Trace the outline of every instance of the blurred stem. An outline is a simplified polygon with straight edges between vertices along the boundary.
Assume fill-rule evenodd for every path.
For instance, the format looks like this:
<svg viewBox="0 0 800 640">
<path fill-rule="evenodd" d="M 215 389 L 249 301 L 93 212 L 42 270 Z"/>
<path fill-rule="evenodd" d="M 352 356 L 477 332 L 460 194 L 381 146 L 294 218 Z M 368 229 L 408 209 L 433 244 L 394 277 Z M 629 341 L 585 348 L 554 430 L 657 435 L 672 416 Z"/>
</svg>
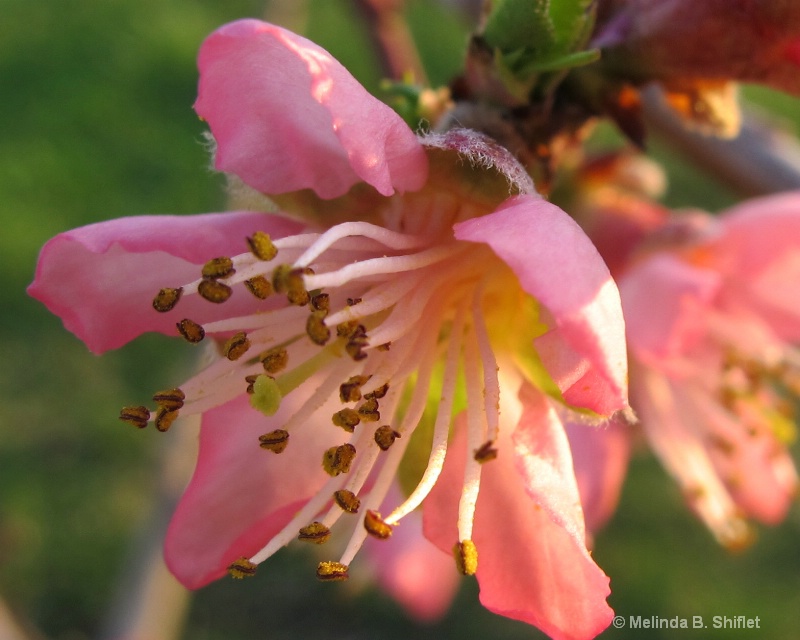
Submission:
<svg viewBox="0 0 800 640">
<path fill-rule="evenodd" d="M 301 34 L 305 33 L 308 21 L 309 9 L 307 0 L 269 0 L 265 5 L 263 16 L 266 21 L 279 25 L 296 33 Z"/>
<path fill-rule="evenodd" d="M 751 197 L 782 191 L 800 189 L 800 144 L 794 137 L 782 131 L 766 116 L 745 107 L 742 128 L 739 136 L 733 139 L 722 139 L 697 133 L 686 128 L 683 123 L 664 103 L 658 90 L 654 87 L 643 91 L 643 104 L 648 130 L 669 141 L 671 147 L 678 151 L 740 196 Z"/>
<path fill-rule="evenodd" d="M 403 12 L 404 0 L 354 0 L 354 4 L 368 24 L 368 37 L 372 40 L 373 48 L 377 53 L 382 72 L 386 77 L 396 80 L 402 80 L 405 75 L 411 73 L 414 83 L 427 86 L 427 77 L 414 40 Z"/>
</svg>

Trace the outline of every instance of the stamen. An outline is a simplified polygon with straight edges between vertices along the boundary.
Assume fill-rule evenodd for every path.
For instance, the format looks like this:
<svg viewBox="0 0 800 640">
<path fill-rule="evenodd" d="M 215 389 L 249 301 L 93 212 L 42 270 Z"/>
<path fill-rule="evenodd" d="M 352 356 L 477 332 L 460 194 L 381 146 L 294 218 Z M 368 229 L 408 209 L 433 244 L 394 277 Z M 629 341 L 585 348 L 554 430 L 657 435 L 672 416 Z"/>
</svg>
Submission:
<svg viewBox="0 0 800 640">
<path fill-rule="evenodd" d="M 316 574 L 319 580 L 324 582 L 343 581 L 347 580 L 349 578 L 348 571 L 349 567 L 341 563 L 332 561 L 324 561 L 319 563 Z"/>
<path fill-rule="evenodd" d="M 495 441 L 488 440 L 476 450 L 474 452 L 474 460 L 481 464 L 496 459 L 499 451 L 493 446 Z"/>
<path fill-rule="evenodd" d="M 298 539 L 302 541 L 311 542 L 315 544 L 323 544 L 329 540 L 331 536 L 331 532 L 329 528 L 323 524 L 316 521 L 300 529 Z"/>
<path fill-rule="evenodd" d="M 200 281 L 197 287 L 198 294 L 206 300 L 213 303 L 219 304 L 223 303 L 229 299 L 233 292 L 232 288 L 225 284 L 216 280 L 210 279 L 205 279 Z"/>
<path fill-rule="evenodd" d="M 275 379 L 267 375 L 263 374 L 258 376 L 253 383 L 253 392 L 250 396 L 250 402 L 253 407 L 260 411 L 265 415 L 269 417 L 273 415 L 278 411 L 283 395 Z"/>
<path fill-rule="evenodd" d="M 257 298 L 263 300 L 269 297 L 273 293 L 273 289 L 272 285 L 266 277 L 259 275 L 244 281 L 245 286 L 250 292 L 253 295 Z"/>
<path fill-rule="evenodd" d="M 245 332 L 238 332 L 228 340 L 226 342 L 223 347 L 223 353 L 228 360 L 233 361 L 237 360 L 249 350 L 251 344 Z"/>
<path fill-rule="evenodd" d="M 266 232 L 257 231 L 251 237 L 247 237 L 247 242 L 251 251 L 259 260 L 266 261 L 272 260 L 277 256 L 278 250 L 272 241 L 270 236 Z"/>
<path fill-rule="evenodd" d="M 178 416 L 178 411 L 172 411 L 162 407 L 157 411 L 154 423 L 158 431 L 165 432 L 169 430 L 174 421 Z"/>
<path fill-rule="evenodd" d="M 176 305 L 180 299 L 184 288 L 180 288 L 162 288 L 155 297 L 152 303 L 155 310 L 162 313 L 172 310 Z"/>
<path fill-rule="evenodd" d="M 207 262 L 202 269 L 202 277 L 208 279 L 216 279 L 225 278 L 236 273 L 232 259 L 228 257 L 218 257 Z"/>
<path fill-rule="evenodd" d="M 288 351 L 282 347 L 274 347 L 263 354 L 261 362 L 266 373 L 271 374 L 276 374 L 285 369 L 288 364 Z"/>
<path fill-rule="evenodd" d="M 378 512 L 371 510 L 367 510 L 365 514 L 363 523 L 366 531 L 375 538 L 383 540 L 388 539 L 392 534 L 392 527 L 385 523 Z"/>
<path fill-rule="evenodd" d="M 352 433 L 357 425 L 360 423 L 360 418 L 357 412 L 351 408 L 345 408 L 333 414 L 332 421 L 334 425 L 342 428 L 346 431 Z"/>
<path fill-rule="evenodd" d="M 184 392 L 178 388 L 157 392 L 152 398 L 159 406 L 169 410 L 179 410 L 184 406 L 185 396 Z"/>
<path fill-rule="evenodd" d="M 228 567 L 228 571 L 231 576 L 236 579 L 242 579 L 246 577 L 251 577 L 255 575 L 257 565 L 252 562 L 245 557 L 241 557 Z"/>
<path fill-rule="evenodd" d="M 457 567 L 460 573 L 466 576 L 474 575 L 477 572 L 478 560 L 477 548 L 471 539 L 466 539 L 454 545 L 453 552 Z"/>
<path fill-rule="evenodd" d="M 260 374 L 255 374 L 253 375 L 249 375 L 245 377 L 245 380 L 248 384 L 246 391 L 249 394 L 253 394 L 255 391 L 254 386 L 256 381 Z"/>
<path fill-rule="evenodd" d="M 330 304 L 329 294 L 325 293 L 320 293 L 311 297 L 311 306 L 314 311 L 324 312 L 326 315 L 329 310 Z"/>
<path fill-rule="evenodd" d="M 281 429 L 277 429 L 264 435 L 259 436 L 260 447 L 271 451 L 276 454 L 282 453 L 288 445 L 289 435 L 288 431 Z"/>
<path fill-rule="evenodd" d="M 346 489 L 341 489 L 334 492 L 334 499 L 337 505 L 346 513 L 354 514 L 358 512 L 360 505 L 360 500 L 353 492 Z"/>
<path fill-rule="evenodd" d="M 144 406 L 126 406 L 120 412 L 119 419 L 140 429 L 145 428 L 149 422 L 150 416 L 150 412 L 148 408 Z"/>
<path fill-rule="evenodd" d="M 361 420 L 365 422 L 376 422 L 380 420 L 380 414 L 378 402 L 375 398 L 370 398 L 363 403 L 357 410 L 357 412 Z"/>
<path fill-rule="evenodd" d="M 324 346 L 329 340 L 331 336 L 330 330 L 326 325 L 324 321 L 324 315 L 320 315 L 321 311 L 314 312 L 308 317 L 306 325 L 306 333 L 311 340 L 311 341 L 320 346 Z"/>
<path fill-rule="evenodd" d="M 381 399 L 385 396 L 388 391 L 389 387 L 389 383 L 388 382 L 364 395 L 365 399 Z"/>
<path fill-rule="evenodd" d="M 487 424 L 488 440 L 493 441 L 497 439 L 499 434 L 499 416 L 500 388 L 498 376 L 498 367 L 485 324 L 484 315 L 480 305 L 480 299 L 483 292 L 483 286 L 477 287 L 473 299 L 472 313 L 474 333 L 478 344 L 483 373 L 483 394 Z"/>
<path fill-rule="evenodd" d="M 189 343 L 196 344 L 202 341 L 205 336 L 205 331 L 203 327 L 197 323 L 189 319 L 184 319 L 175 325 L 179 332 Z"/>
<path fill-rule="evenodd" d="M 354 446 L 348 443 L 337 447 L 331 447 L 324 453 L 322 465 L 327 474 L 333 477 L 349 472 L 352 463 L 356 454 L 356 450 Z"/>
<path fill-rule="evenodd" d="M 343 403 L 356 402 L 362 398 L 361 387 L 369 380 L 369 376 L 357 375 L 358 376 L 353 376 L 346 382 L 341 384 L 339 394 L 340 398 Z"/>
<path fill-rule="evenodd" d="M 394 443 L 397 438 L 401 437 L 401 434 L 393 429 L 388 425 L 383 425 L 375 431 L 374 440 L 382 451 L 387 451 Z"/>
</svg>

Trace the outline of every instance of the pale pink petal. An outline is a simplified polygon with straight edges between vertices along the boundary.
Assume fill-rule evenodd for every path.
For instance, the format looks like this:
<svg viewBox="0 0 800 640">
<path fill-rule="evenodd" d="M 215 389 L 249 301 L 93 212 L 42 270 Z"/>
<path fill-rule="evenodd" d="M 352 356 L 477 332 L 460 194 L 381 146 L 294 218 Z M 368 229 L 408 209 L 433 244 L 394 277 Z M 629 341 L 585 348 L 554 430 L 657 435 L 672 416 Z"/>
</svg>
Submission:
<svg viewBox="0 0 800 640">
<path fill-rule="evenodd" d="M 608 579 L 592 560 L 585 546 L 580 503 L 569 457 L 569 448 L 562 426 L 543 397 L 530 388 L 523 396 L 526 403 L 520 423 L 513 441 L 504 428 L 498 441 L 499 458 L 484 465 L 473 536 L 478 552 L 478 578 L 481 603 L 493 612 L 532 624 L 557 640 L 577 640 L 593 638 L 611 623 L 613 612 L 606 603 L 609 592 Z M 456 520 L 466 450 L 463 422 L 462 419 L 449 449 L 442 476 L 424 506 L 425 535 L 444 550 L 450 550 L 457 539 Z"/>
<path fill-rule="evenodd" d="M 420 188 L 427 177 L 427 159 L 413 132 L 393 110 L 369 94 L 338 61 L 314 43 L 277 26 L 251 19 L 231 23 L 215 31 L 202 45 L 198 61 L 201 74 L 196 111 L 209 125 L 217 144 L 215 163 L 217 169 L 235 174 L 251 186 L 267 194 L 277 194 L 311 188 L 324 199 L 344 195 L 355 183 L 368 182 L 383 195 Z"/>
<path fill-rule="evenodd" d="M 422 622 L 432 622 L 438 620 L 448 611 L 460 584 L 459 575 L 454 569 L 453 558 L 450 553 L 444 553 L 422 535 L 422 515 L 420 511 L 414 511 L 406 516 L 395 528 L 389 541 L 369 539 L 364 550 L 374 559 L 372 563 L 378 581 L 383 590 L 393 597 L 413 618 Z M 395 502 L 402 502 L 400 491 L 395 491 Z"/>
<path fill-rule="evenodd" d="M 309 420 L 290 433 L 288 446 L 282 454 L 260 449 L 258 437 L 283 425 L 297 407 L 298 401 L 289 396 L 274 417 L 267 418 L 249 405 L 249 396 L 244 395 L 203 415 L 198 462 L 192 479 L 171 521 L 165 544 L 165 557 L 170 570 L 187 588 L 198 588 L 223 575 L 228 565 L 239 557 L 253 555 L 293 517 L 298 509 L 321 488 L 328 478 L 322 467 L 323 452 L 329 447 L 341 444 L 342 436 L 335 428 L 320 430 L 318 421 Z"/>
<path fill-rule="evenodd" d="M 624 326 L 618 290 L 596 249 L 574 220 L 556 206 L 537 196 L 517 196 L 508 200 L 494 213 L 464 221 L 454 226 L 457 239 L 488 244 L 494 251 L 516 274 L 523 289 L 545 306 L 555 320 L 555 327 L 567 345 L 586 361 L 593 374 L 591 384 L 574 388 L 570 402 L 605 415 L 627 406 L 627 364 Z"/>
<path fill-rule="evenodd" d="M 565 425 L 571 449 L 574 469 L 577 481 L 587 529 L 592 533 L 598 532 L 605 524 L 616 509 L 627 470 L 631 446 L 631 438 L 630 427 L 620 420 L 612 419 L 607 425 L 593 426 L 571 422 Z"/>
<path fill-rule="evenodd" d="M 650 360 L 670 357 L 689 347 L 695 341 L 704 336 L 707 329 L 707 314 L 720 285 L 718 274 L 712 271 L 691 266 L 669 254 L 660 254 L 631 269 L 619 282 L 630 349 L 640 358 Z"/>
<path fill-rule="evenodd" d="M 78 228 L 58 235 L 43 246 L 37 266 L 35 279 L 28 289 L 29 294 L 43 303 L 63 320 L 65 327 L 79 337 L 95 353 L 117 348 L 147 331 L 177 335 L 175 323 L 186 317 L 200 323 L 238 314 L 254 305 L 254 298 L 243 289 L 237 292 L 223 305 L 212 304 L 196 296 L 182 300 L 173 312 L 159 313 L 152 308 L 152 300 L 162 287 L 178 287 L 199 277 L 199 266 L 216 257 L 247 252 L 246 237 L 261 229 L 277 237 L 295 233 L 303 227 L 297 222 L 277 216 L 253 212 L 231 212 L 190 216 L 146 216 L 122 218 Z"/>
</svg>

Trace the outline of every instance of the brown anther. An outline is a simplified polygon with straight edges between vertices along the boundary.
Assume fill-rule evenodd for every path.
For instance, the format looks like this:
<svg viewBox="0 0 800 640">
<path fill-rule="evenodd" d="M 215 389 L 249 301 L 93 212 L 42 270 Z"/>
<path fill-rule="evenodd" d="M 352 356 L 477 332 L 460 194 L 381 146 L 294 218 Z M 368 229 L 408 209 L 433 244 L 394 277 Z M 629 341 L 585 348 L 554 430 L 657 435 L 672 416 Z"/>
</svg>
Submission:
<svg viewBox="0 0 800 640">
<path fill-rule="evenodd" d="M 347 298 L 347 302 L 346 300 L 348 306 L 354 306 L 362 302 L 362 298 L 358 297 L 354 298 Z"/>
<path fill-rule="evenodd" d="M 345 408 L 332 415 L 332 421 L 334 425 L 342 428 L 346 431 L 352 433 L 357 425 L 360 423 L 360 418 L 357 411 L 351 408 Z"/>
<path fill-rule="evenodd" d="M 356 402 L 361 399 L 362 396 L 360 388 L 369 380 L 369 376 L 359 375 L 349 377 L 348 381 L 340 385 L 340 398 L 343 403 Z"/>
<path fill-rule="evenodd" d="M 185 399 L 185 395 L 183 391 L 177 388 L 161 391 L 160 391 L 153 395 L 153 401 L 165 409 L 174 411 L 183 407 Z"/>
<path fill-rule="evenodd" d="M 228 257 L 218 257 L 207 262 L 202 268 L 202 277 L 208 279 L 216 279 L 229 277 L 235 273 L 235 270 L 232 259 Z"/>
<path fill-rule="evenodd" d="M 242 556 L 230 565 L 227 568 L 229 574 L 236 579 L 242 579 L 246 577 L 251 577 L 255 575 L 257 566 L 256 564 L 251 562 L 247 557 Z"/>
<path fill-rule="evenodd" d="M 486 442 L 474 451 L 474 460 L 481 464 L 497 458 L 498 450 L 493 447 L 494 441 L 491 440 Z"/>
<path fill-rule="evenodd" d="M 198 294 L 206 300 L 210 302 L 218 304 L 223 303 L 229 299 L 232 294 L 232 288 L 225 284 L 211 279 L 204 279 L 198 285 Z"/>
<path fill-rule="evenodd" d="M 327 582 L 344 581 L 349 578 L 348 569 L 349 569 L 348 565 L 333 561 L 324 561 L 319 563 L 316 572 L 317 577 L 320 581 Z"/>
<path fill-rule="evenodd" d="M 278 250 L 274 245 L 269 235 L 266 232 L 256 231 L 253 236 L 247 237 L 247 242 L 252 253 L 259 259 L 265 261 L 270 261 L 276 257 Z"/>
<path fill-rule="evenodd" d="M 237 360 L 249 350 L 251 344 L 245 332 L 238 332 L 226 341 L 223 347 L 223 352 L 226 358 L 231 361 Z"/>
<path fill-rule="evenodd" d="M 245 376 L 245 380 L 248 384 L 246 391 L 249 395 L 254 393 L 254 386 L 256 381 L 260 374 L 254 374 L 252 375 Z"/>
<path fill-rule="evenodd" d="M 352 320 L 350 321 L 342 322 L 336 326 L 337 336 L 342 337 L 346 337 L 348 338 L 355 333 L 359 326 L 361 326 L 357 320 Z"/>
<path fill-rule="evenodd" d="M 368 354 L 363 351 L 364 344 L 359 343 L 355 342 L 348 342 L 345 347 L 345 350 L 356 363 L 366 358 Z"/>
<path fill-rule="evenodd" d="M 154 298 L 152 304 L 155 310 L 162 313 L 172 310 L 180 300 L 183 290 L 182 288 L 162 288 Z"/>
<path fill-rule="evenodd" d="M 272 284 L 273 290 L 277 293 L 286 293 L 289 289 L 288 283 L 289 275 L 293 269 L 292 265 L 282 264 L 275 267 L 272 273 Z"/>
<path fill-rule="evenodd" d="M 278 429 L 263 435 L 259 436 L 260 447 L 271 451 L 274 453 L 279 454 L 283 452 L 286 448 L 288 446 L 289 434 L 286 430 Z"/>
<path fill-rule="evenodd" d="M 306 325 L 306 332 L 312 342 L 320 346 L 324 346 L 329 340 L 331 336 L 331 332 L 324 322 L 324 317 L 321 311 L 316 311 L 309 316 Z"/>
<path fill-rule="evenodd" d="M 346 444 L 336 447 L 332 447 L 325 451 L 322 464 L 326 472 L 331 476 L 337 476 L 343 473 L 349 472 L 351 465 L 356 454 L 356 450 L 354 446 L 350 444 Z"/>
<path fill-rule="evenodd" d="M 384 397 L 388 391 L 389 387 L 389 383 L 385 383 L 385 384 L 364 395 L 364 399 L 380 399 Z"/>
<path fill-rule="evenodd" d="M 326 315 L 329 310 L 330 306 L 329 294 L 325 293 L 319 293 L 319 294 L 312 296 L 310 303 L 313 310 L 326 313 Z"/>
<path fill-rule="evenodd" d="M 125 406 L 120 412 L 119 419 L 140 429 L 145 428 L 149 422 L 150 416 L 150 412 L 148 408 L 144 406 Z"/>
<path fill-rule="evenodd" d="M 401 434 L 393 429 L 388 425 L 382 425 L 376 430 L 374 436 L 375 441 L 382 451 L 387 451 L 392 445 L 396 439 L 401 437 Z"/>
<path fill-rule="evenodd" d="M 392 536 L 392 527 L 383 520 L 378 512 L 371 510 L 367 510 L 364 519 L 363 523 L 366 530 L 369 534 L 378 539 L 385 540 Z"/>
<path fill-rule="evenodd" d="M 467 539 L 456 543 L 453 548 L 453 553 L 459 572 L 465 575 L 474 575 L 477 570 L 478 562 L 478 555 L 476 547 L 472 540 Z"/>
<path fill-rule="evenodd" d="M 380 351 L 386 352 L 390 350 L 391 344 L 391 342 L 387 342 L 377 346 L 376 349 Z"/>
<path fill-rule="evenodd" d="M 360 499 L 352 492 L 346 489 L 342 489 L 334 492 L 333 496 L 334 500 L 341 509 L 347 513 L 353 514 L 357 513 L 360 507 Z"/>
<path fill-rule="evenodd" d="M 290 304 L 297 306 L 304 306 L 309 304 L 311 298 L 309 292 L 304 289 L 297 289 L 287 292 L 287 299 Z"/>
<path fill-rule="evenodd" d="M 303 541 L 310 542 L 317 544 L 322 544 L 328 541 L 331 535 L 331 532 L 329 528 L 323 524 L 315 521 L 309 525 L 302 527 L 299 531 L 298 539 Z"/>
<path fill-rule="evenodd" d="M 275 374 L 285 369 L 288 364 L 288 351 L 282 347 L 275 347 L 263 353 L 261 359 L 265 372 L 269 374 Z"/>
<path fill-rule="evenodd" d="M 273 292 L 273 287 L 269 280 L 263 276 L 255 276 L 255 277 L 245 280 L 244 284 L 251 294 L 260 299 L 263 300 L 269 297 Z"/>
<path fill-rule="evenodd" d="M 357 410 L 357 412 L 362 421 L 367 422 L 376 422 L 380 420 L 380 415 L 378 401 L 372 398 L 365 401 Z"/>
<path fill-rule="evenodd" d="M 193 344 L 197 344 L 203 340 L 205 336 L 205 331 L 201 325 L 189 319 L 184 319 L 175 325 L 179 332 L 184 338 L 184 339 Z"/>
<path fill-rule="evenodd" d="M 174 410 L 169 410 L 162 407 L 157 411 L 154 422 L 155 426 L 159 432 L 167 432 L 175 420 L 178 416 L 178 411 Z"/>
</svg>

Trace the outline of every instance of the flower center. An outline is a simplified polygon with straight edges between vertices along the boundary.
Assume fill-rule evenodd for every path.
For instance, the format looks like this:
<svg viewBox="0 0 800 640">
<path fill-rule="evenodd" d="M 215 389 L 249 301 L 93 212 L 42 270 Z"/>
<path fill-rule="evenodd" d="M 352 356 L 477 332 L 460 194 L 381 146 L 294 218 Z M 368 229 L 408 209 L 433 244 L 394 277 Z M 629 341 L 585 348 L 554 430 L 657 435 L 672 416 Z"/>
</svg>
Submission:
<svg viewBox="0 0 800 640">
<path fill-rule="evenodd" d="M 291 445 L 293 429 L 308 423 L 343 431 L 343 444 L 315 452 L 330 480 L 264 548 L 249 558 L 239 558 L 229 569 L 234 578 L 251 575 L 256 565 L 296 538 L 321 545 L 331 537 L 331 528 L 343 515 L 358 514 L 363 526 L 357 527 L 340 559 L 319 564 L 317 575 L 322 580 L 345 580 L 348 566 L 368 535 L 381 539 L 390 538 L 393 526 L 422 503 L 437 481 L 443 466 L 453 413 L 466 407 L 469 451 L 459 509 L 458 538 L 454 550 L 458 567 L 467 575 L 475 572 L 478 555 L 471 538 L 482 464 L 498 456 L 494 445 L 499 427 L 499 387 L 496 362 L 485 318 L 494 326 L 520 291 L 502 292 L 515 282 L 508 269 L 486 246 L 457 241 L 445 232 L 453 217 L 429 221 L 424 233 L 406 233 L 363 222 L 344 222 L 322 233 L 307 233 L 274 240 L 261 231 L 248 238 L 249 253 L 212 259 L 202 267 L 200 278 L 181 287 L 161 289 L 152 303 L 157 312 L 172 313 L 184 297 L 198 295 L 212 304 L 224 304 L 241 289 L 253 296 L 253 311 L 202 324 L 186 317 L 175 324 L 180 335 L 193 344 L 213 335 L 219 349 L 214 362 L 180 388 L 156 393 L 154 413 L 145 407 L 126 407 L 119 418 L 141 428 L 152 422 L 164 432 L 180 414 L 201 413 L 246 392 L 254 409 L 273 417 L 286 397 L 295 392 L 303 400 L 288 420 L 260 436 L 259 446 L 277 455 Z M 433 425 L 427 467 L 410 495 L 384 518 L 378 512 L 392 485 L 413 433 L 425 415 Z M 323 405 L 337 394 L 342 408 L 324 416 Z M 457 386 L 462 385 L 467 407 L 456 406 Z"/>
</svg>

